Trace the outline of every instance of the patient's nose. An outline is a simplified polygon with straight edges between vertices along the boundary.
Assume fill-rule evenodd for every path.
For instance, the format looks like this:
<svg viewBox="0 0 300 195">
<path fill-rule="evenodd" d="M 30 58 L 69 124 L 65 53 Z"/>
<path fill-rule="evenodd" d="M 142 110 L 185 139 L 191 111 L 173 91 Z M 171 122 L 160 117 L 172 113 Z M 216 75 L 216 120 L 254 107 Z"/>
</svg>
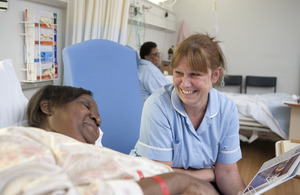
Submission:
<svg viewBox="0 0 300 195">
<path fill-rule="evenodd" d="M 102 121 L 102 120 L 99 115 L 95 114 L 92 114 L 91 112 L 90 116 L 95 122 L 98 127 L 99 127 Z"/>
</svg>

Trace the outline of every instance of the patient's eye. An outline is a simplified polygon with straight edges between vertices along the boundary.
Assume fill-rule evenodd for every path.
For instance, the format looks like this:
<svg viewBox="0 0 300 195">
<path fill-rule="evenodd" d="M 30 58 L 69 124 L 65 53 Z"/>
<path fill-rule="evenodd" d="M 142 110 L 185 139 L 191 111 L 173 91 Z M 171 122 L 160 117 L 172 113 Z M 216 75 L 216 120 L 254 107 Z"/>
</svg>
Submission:
<svg viewBox="0 0 300 195">
<path fill-rule="evenodd" d="M 79 99 L 79 103 L 84 106 L 88 109 L 90 110 L 90 106 L 91 107 L 88 101 L 84 99 Z"/>
<path fill-rule="evenodd" d="M 88 109 L 90 109 L 90 108 L 89 104 L 85 103 L 84 102 L 84 106 Z"/>
</svg>

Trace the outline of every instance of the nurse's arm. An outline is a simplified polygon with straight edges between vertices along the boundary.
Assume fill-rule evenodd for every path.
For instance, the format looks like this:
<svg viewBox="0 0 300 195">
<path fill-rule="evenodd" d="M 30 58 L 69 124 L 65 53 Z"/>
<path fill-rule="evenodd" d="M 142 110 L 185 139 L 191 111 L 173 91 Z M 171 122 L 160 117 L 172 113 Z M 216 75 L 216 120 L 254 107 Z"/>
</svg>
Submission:
<svg viewBox="0 0 300 195">
<path fill-rule="evenodd" d="M 174 168 L 172 169 L 176 172 L 186 173 L 187 174 L 203 180 L 208 181 L 210 182 L 215 181 L 215 174 L 213 169 L 188 169 L 178 168 Z M 158 162 L 169 166 L 172 167 L 172 161 L 156 161 Z"/>
<path fill-rule="evenodd" d="M 216 182 L 220 190 L 225 194 L 229 194 L 235 195 L 239 194 L 244 190 L 245 186 L 245 185 L 242 178 L 239 173 L 237 163 L 229 164 L 224 164 L 216 162 L 215 165 Z"/>
</svg>

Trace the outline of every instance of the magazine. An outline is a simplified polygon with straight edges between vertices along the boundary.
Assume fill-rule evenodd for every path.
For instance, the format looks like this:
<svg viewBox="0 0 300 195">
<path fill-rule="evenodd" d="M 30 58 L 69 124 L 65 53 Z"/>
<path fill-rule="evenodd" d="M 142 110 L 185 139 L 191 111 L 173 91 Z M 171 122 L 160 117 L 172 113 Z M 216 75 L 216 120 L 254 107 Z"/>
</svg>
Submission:
<svg viewBox="0 0 300 195">
<path fill-rule="evenodd" d="M 297 147 L 276 157 L 265 162 L 257 173 L 252 180 L 245 189 L 242 195 L 250 195 L 254 194 L 258 195 L 263 193 L 276 186 L 296 176 L 299 167 L 300 161 L 300 146 Z"/>
</svg>

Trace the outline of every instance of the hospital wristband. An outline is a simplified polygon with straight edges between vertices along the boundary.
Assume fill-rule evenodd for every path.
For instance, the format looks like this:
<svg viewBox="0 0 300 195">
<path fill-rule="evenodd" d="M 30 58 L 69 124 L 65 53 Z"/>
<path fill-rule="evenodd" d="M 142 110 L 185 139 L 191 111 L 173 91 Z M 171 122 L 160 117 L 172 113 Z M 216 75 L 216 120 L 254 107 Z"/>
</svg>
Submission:
<svg viewBox="0 0 300 195">
<path fill-rule="evenodd" d="M 161 190 L 163 195 L 169 195 L 169 191 L 167 186 L 164 180 L 159 176 L 155 175 L 156 176 L 152 176 L 153 179 L 157 181 L 160 186 Z"/>
</svg>

